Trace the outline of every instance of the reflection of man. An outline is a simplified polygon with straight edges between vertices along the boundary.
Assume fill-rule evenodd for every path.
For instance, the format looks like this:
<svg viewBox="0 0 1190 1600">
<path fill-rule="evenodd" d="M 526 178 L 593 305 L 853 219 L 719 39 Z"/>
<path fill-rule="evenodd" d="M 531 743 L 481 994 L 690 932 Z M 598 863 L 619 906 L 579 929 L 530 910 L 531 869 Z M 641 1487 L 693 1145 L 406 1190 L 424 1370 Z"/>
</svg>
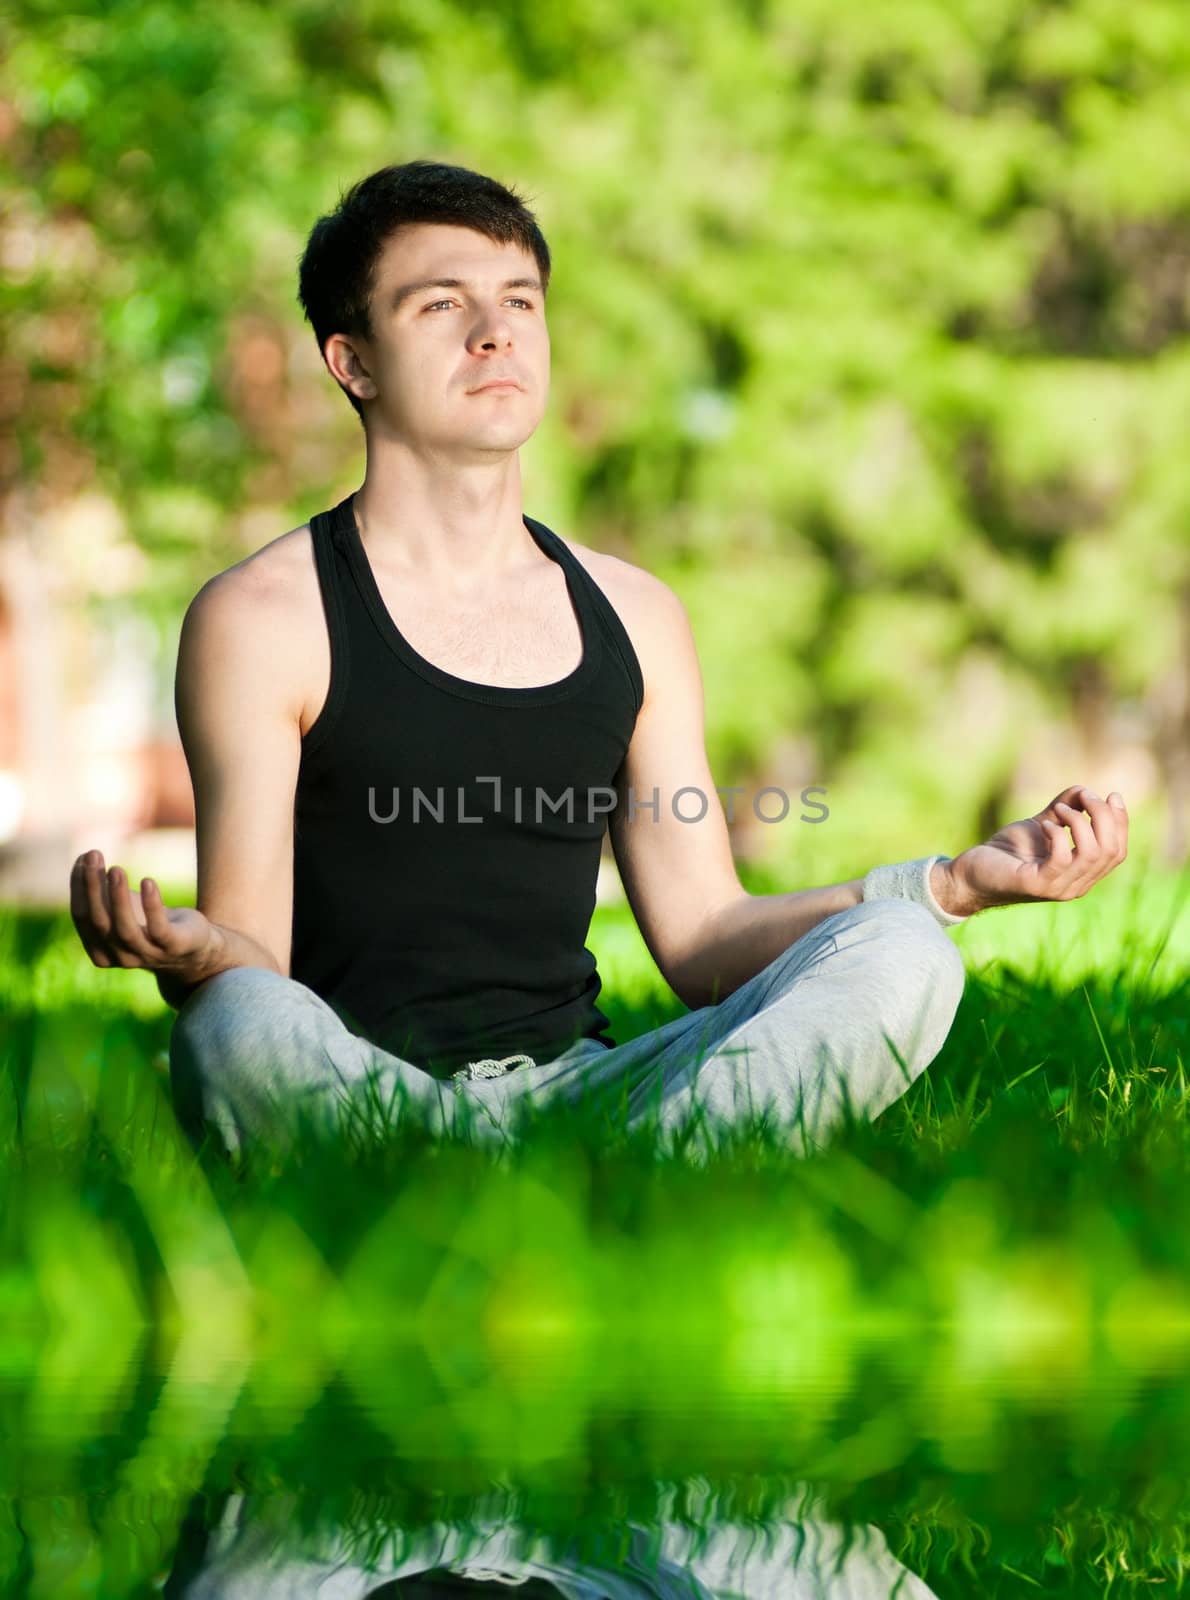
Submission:
<svg viewBox="0 0 1190 1600">
<path fill-rule="evenodd" d="M 389 1103 L 398 1089 L 451 1119 L 462 1096 L 494 1116 L 520 1095 L 626 1098 L 630 1122 L 657 1104 L 665 1127 L 686 1120 L 698 1100 L 717 1118 L 769 1106 L 813 1140 L 853 1108 L 877 1114 L 935 1057 L 963 992 L 963 961 L 941 928 L 990 905 L 1080 896 L 1124 857 L 1127 814 L 1078 786 L 954 860 L 933 855 L 826 887 L 755 897 L 741 887 L 704 745 L 702 681 L 689 623 L 675 592 L 642 568 L 575 543 L 523 514 L 519 451 L 543 418 L 551 373 L 546 304 L 551 255 L 532 214 L 508 188 L 468 170 L 416 162 L 367 177 L 313 228 L 300 268 L 301 297 L 329 369 L 364 422 L 367 466 L 361 488 L 205 583 L 185 614 L 177 670 L 177 710 L 197 808 L 198 908 L 167 908 L 148 879 L 137 895 L 96 850 L 79 857 L 70 879 L 74 921 L 95 965 L 151 968 L 178 1015 L 171 1050 L 174 1091 L 186 1121 L 216 1123 L 229 1144 L 271 1127 L 296 1104 L 328 1103 L 370 1078 Z M 617 1047 L 597 1002 L 601 985 L 587 940 L 603 833 L 608 830 L 633 913 L 662 974 L 691 1013 Z M 508 805 L 515 791 L 578 798 L 566 812 Z M 418 789 L 439 809 L 417 817 L 387 801 Z M 588 802 L 611 792 L 610 813 Z"/>
<path fill-rule="evenodd" d="M 654 1525 L 621 1524 L 587 1532 L 584 1541 L 623 1555 L 596 1561 L 579 1558 L 570 1539 L 564 1556 L 555 1555 L 552 1541 L 511 1523 L 471 1518 L 381 1540 L 372 1529 L 368 1541 L 386 1553 L 368 1564 L 356 1564 L 352 1538 L 343 1528 L 299 1539 L 287 1524 L 284 1504 L 233 1498 L 206 1551 L 186 1571 L 178 1562 L 164 1592 L 169 1600 L 264 1600 L 334 1594 L 337 1600 L 514 1594 L 527 1600 L 563 1595 L 568 1600 L 816 1600 L 870 1600 L 895 1594 L 907 1600 L 934 1600 L 933 1591 L 893 1557 L 876 1526 L 844 1527 L 813 1516 L 814 1506 L 804 1494 L 796 1498 L 797 1520 L 742 1524 L 711 1518 L 697 1525 L 661 1517 Z"/>
</svg>

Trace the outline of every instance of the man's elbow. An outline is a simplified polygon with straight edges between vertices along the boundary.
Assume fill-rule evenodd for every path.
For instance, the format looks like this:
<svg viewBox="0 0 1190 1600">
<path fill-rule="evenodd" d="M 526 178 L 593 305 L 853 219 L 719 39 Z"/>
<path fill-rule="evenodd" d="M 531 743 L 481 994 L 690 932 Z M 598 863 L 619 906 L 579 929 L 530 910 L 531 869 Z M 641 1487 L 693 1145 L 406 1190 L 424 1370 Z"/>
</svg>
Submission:
<svg viewBox="0 0 1190 1600">
<path fill-rule="evenodd" d="M 715 1005 L 728 996 L 737 985 L 716 971 L 708 976 L 686 973 L 667 981 L 678 999 L 691 1011 Z"/>
<path fill-rule="evenodd" d="M 663 970 L 663 976 L 680 1001 L 691 1010 L 717 1004 L 737 988 L 742 980 L 732 974 L 730 926 L 728 920 L 737 907 L 751 898 L 742 888 L 739 893 L 705 917 L 695 937 L 679 957 L 669 962 Z"/>
</svg>

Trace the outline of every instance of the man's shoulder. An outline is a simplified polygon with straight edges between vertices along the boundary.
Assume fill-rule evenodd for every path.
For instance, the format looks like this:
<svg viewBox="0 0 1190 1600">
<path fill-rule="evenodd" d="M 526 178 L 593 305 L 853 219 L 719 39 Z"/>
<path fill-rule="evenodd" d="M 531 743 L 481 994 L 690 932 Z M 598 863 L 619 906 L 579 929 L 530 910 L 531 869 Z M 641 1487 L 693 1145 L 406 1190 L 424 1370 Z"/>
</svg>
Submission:
<svg viewBox="0 0 1190 1600">
<path fill-rule="evenodd" d="M 565 543 L 605 594 L 625 629 L 640 665 L 647 700 L 651 699 L 660 680 L 685 675 L 682 692 L 693 696 L 698 689 L 686 664 L 693 656 L 694 648 L 688 613 L 676 592 L 657 575 L 626 560 L 565 539 Z"/>
<path fill-rule="evenodd" d="M 559 536 L 620 613 L 626 609 L 632 617 L 650 621 L 680 605 L 677 595 L 662 579 L 647 569 L 609 553 L 596 550 L 567 537 Z"/>
<path fill-rule="evenodd" d="M 324 614 L 308 524 L 303 523 L 207 579 L 191 600 L 183 626 L 183 643 L 179 651 L 179 679 L 186 680 L 193 671 L 202 677 L 209 649 L 225 656 L 230 652 L 249 671 L 274 684 L 286 708 L 303 729 L 310 724 L 323 700 L 330 669 Z"/>
<path fill-rule="evenodd" d="M 208 578 L 191 602 L 230 607 L 247 606 L 259 607 L 279 617 L 305 606 L 318 595 L 309 524 L 304 524 L 290 530 Z"/>
</svg>

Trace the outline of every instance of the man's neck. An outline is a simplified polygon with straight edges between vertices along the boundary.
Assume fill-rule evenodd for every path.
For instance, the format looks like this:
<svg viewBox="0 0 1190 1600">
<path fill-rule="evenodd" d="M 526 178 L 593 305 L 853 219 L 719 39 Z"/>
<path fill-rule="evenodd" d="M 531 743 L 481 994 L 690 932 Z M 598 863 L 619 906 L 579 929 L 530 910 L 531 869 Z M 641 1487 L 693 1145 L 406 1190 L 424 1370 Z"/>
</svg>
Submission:
<svg viewBox="0 0 1190 1600">
<path fill-rule="evenodd" d="M 504 581 L 540 561 L 540 551 L 523 523 L 519 457 L 514 453 L 496 464 L 460 468 L 457 463 L 432 463 L 407 455 L 401 460 L 368 461 L 364 481 L 352 500 L 356 521 L 370 560 L 389 573 L 433 592 L 474 593 Z"/>
</svg>

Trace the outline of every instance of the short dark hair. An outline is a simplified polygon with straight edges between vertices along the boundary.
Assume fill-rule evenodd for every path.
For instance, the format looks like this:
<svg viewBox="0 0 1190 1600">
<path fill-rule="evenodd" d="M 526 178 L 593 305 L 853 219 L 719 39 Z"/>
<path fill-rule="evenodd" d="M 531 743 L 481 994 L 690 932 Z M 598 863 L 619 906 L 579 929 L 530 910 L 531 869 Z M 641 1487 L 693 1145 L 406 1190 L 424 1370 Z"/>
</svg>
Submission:
<svg viewBox="0 0 1190 1600">
<path fill-rule="evenodd" d="M 536 258 L 544 293 L 548 289 L 551 261 L 548 245 L 533 215 L 517 192 L 497 181 L 466 168 L 419 159 L 379 169 L 341 194 L 336 210 L 318 219 L 311 231 L 300 262 L 298 298 L 315 334 L 325 362 L 325 341 L 334 333 L 372 338 L 369 310 L 378 259 L 387 240 L 402 227 L 420 223 L 441 223 L 468 227 L 498 242 L 516 244 Z M 343 390 L 362 422 L 363 408 L 357 397 Z"/>
</svg>

